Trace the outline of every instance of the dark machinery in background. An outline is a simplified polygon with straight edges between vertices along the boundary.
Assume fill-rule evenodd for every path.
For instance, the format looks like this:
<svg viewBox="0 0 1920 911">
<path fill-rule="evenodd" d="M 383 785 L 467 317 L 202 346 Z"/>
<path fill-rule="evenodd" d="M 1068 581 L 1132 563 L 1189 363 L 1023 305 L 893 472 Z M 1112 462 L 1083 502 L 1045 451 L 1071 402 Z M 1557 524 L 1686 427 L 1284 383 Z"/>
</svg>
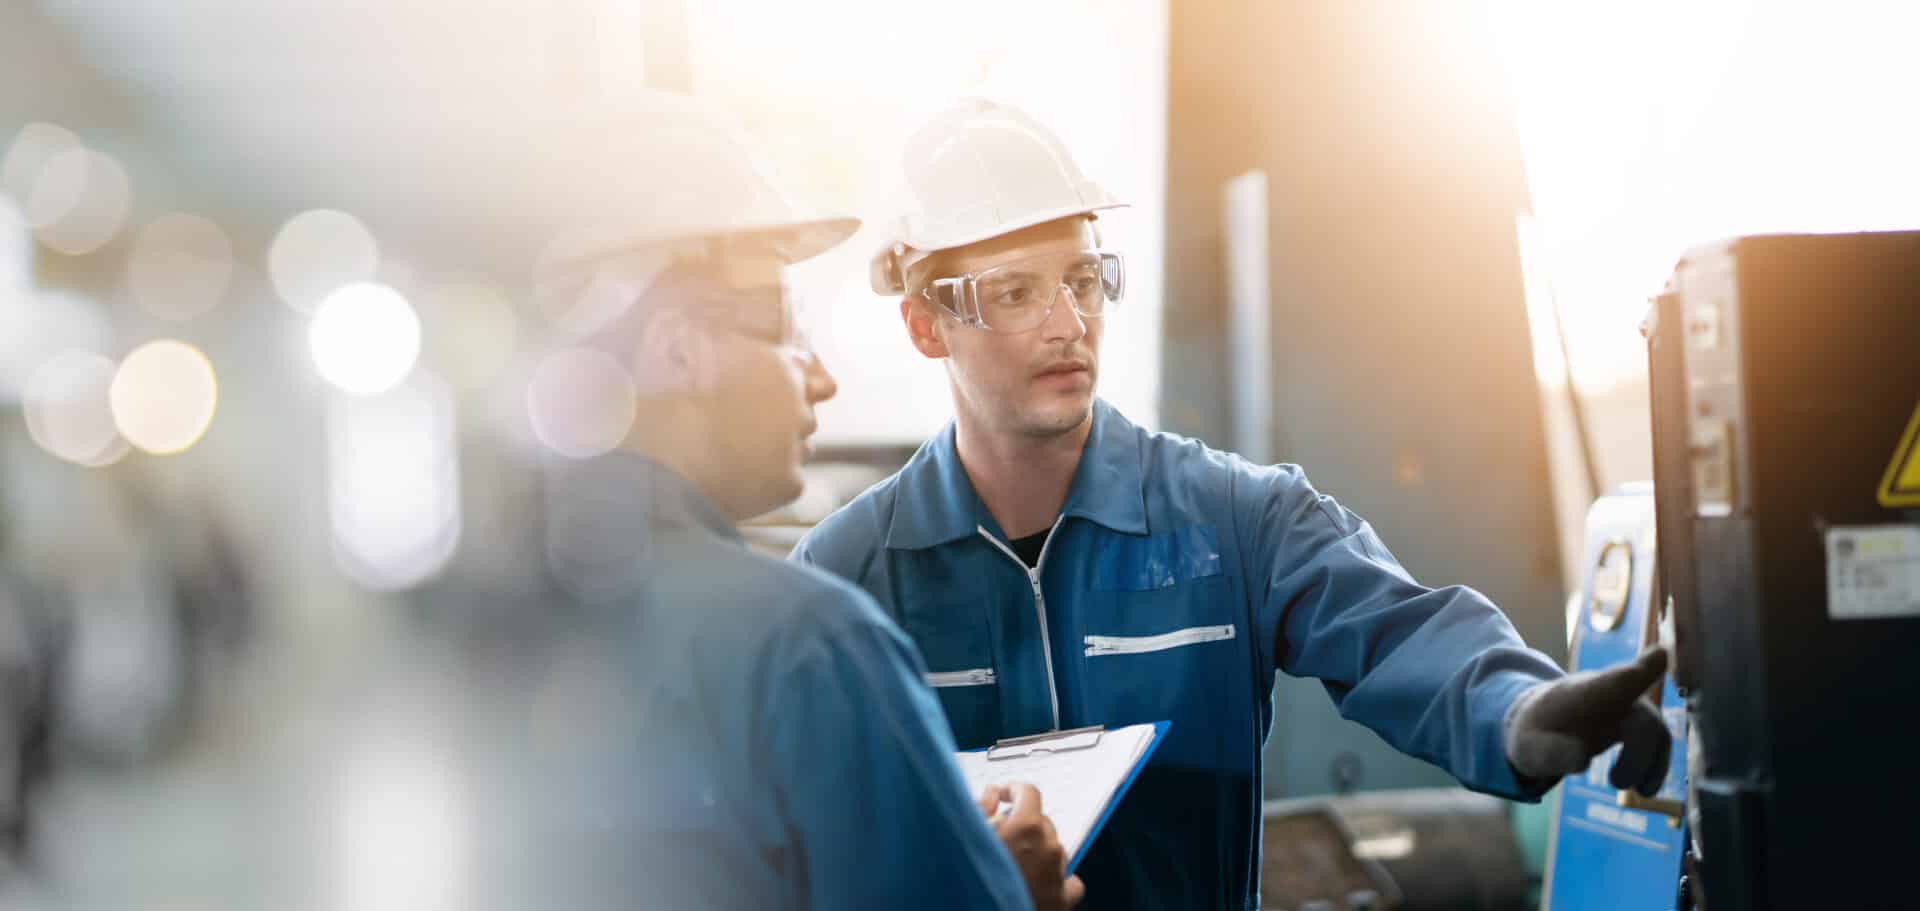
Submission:
<svg viewBox="0 0 1920 911">
<path fill-rule="evenodd" d="M 1264 807 L 1264 854 L 1261 873 L 1262 908 L 1291 911 L 1527 911 L 1537 905 L 1529 900 L 1530 879 L 1525 860 L 1510 825 L 1506 801 L 1455 787 L 1398 790 L 1268 801 Z"/>
<path fill-rule="evenodd" d="M 1656 305 L 1648 328 L 1661 574 L 1676 627 L 1675 682 L 1685 691 L 1701 761 L 1692 787 L 1694 898 L 1711 909 L 1878 908 L 1920 905 L 1909 868 L 1920 811 L 1915 715 L 1920 685 L 1920 439 L 1920 232 L 1747 237 L 1695 249 L 1684 258 Z"/>
<path fill-rule="evenodd" d="M 1673 675 L 1656 691 L 1681 748 L 1664 791 L 1651 801 L 1605 788 L 1606 753 L 1590 775 L 1565 781 L 1556 818 L 1546 908 L 1685 909 L 1899 908 L 1920 906 L 1906 869 L 1920 798 L 1915 778 L 1915 705 L 1920 699 L 1920 232 L 1746 237 L 1694 249 L 1678 266 L 1647 320 L 1655 485 L 1601 498 L 1589 518 L 1587 579 L 1573 659 L 1575 670 L 1614 665 L 1661 640 L 1674 651 Z"/>
<path fill-rule="evenodd" d="M 6 889 L 37 865 L 43 794 L 75 774 L 104 778 L 138 773 L 185 749 L 257 631 L 257 581 L 241 545 L 208 502 L 190 499 L 166 500 L 154 494 L 152 480 L 125 463 L 82 477 L 57 466 L 28 469 L 0 463 L 0 624 L 0 905 L 8 906 Z M 49 568 L 23 556 L 23 543 L 30 534 L 51 534 L 43 525 L 14 524 L 33 514 L 16 494 L 28 486 L 38 487 L 64 510 L 79 516 L 97 550 L 85 561 Z M 73 484 L 79 476 L 105 497 L 77 496 Z M 0 414 L 0 449 L 12 430 Z"/>
</svg>

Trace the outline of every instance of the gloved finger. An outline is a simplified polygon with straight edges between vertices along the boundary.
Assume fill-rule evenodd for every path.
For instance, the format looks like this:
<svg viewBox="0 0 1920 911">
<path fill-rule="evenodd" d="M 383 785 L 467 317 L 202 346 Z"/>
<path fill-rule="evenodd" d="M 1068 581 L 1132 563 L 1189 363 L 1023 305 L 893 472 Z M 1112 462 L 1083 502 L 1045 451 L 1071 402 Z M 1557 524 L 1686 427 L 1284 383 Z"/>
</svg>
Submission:
<svg viewBox="0 0 1920 911">
<path fill-rule="evenodd" d="M 1593 705 L 1618 707 L 1620 711 L 1662 678 L 1667 668 L 1668 656 L 1663 646 L 1642 653 L 1634 662 L 1598 672 L 1584 686 L 1583 701 Z"/>
<path fill-rule="evenodd" d="M 1651 797 L 1658 793 L 1665 781 L 1670 767 L 1673 741 L 1670 729 L 1662 721 L 1652 753 L 1652 760 L 1646 774 L 1642 778 L 1636 788 L 1641 794 Z M 1658 720 L 1659 716 L 1656 710 L 1654 717 Z"/>
<path fill-rule="evenodd" d="M 1669 741 L 1667 746 L 1658 751 L 1646 774 L 1635 788 L 1640 794 L 1650 797 L 1655 796 L 1663 786 L 1668 773 L 1671 746 Z"/>
<path fill-rule="evenodd" d="M 1658 713 L 1650 704 L 1643 701 L 1635 704 L 1620 726 L 1619 738 L 1621 748 L 1608 778 L 1615 788 L 1636 790 L 1651 797 L 1664 782 L 1670 757 L 1671 735 Z"/>
</svg>

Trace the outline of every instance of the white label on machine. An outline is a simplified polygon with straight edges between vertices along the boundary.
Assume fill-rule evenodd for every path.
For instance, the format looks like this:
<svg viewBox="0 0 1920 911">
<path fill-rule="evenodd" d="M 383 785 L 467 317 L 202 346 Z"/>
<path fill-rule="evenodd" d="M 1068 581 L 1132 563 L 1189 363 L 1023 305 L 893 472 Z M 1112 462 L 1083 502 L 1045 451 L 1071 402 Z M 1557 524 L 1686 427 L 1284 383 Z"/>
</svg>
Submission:
<svg viewBox="0 0 1920 911">
<path fill-rule="evenodd" d="M 1611 806 L 1597 802 L 1589 801 L 1586 814 L 1589 819 L 1608 824 L 1637 833 L 1644 834 L 1647 828 L 1647 817 L 1642 813 L 1632 810 Z"/>
<path fill-rule="evenodd" d="M 1902 617 L 1920 617 L 1920 525 L 1879 525 L 1875 526 L 1835 526 L 1826 531 L 1828 606 L 1829 617 L 1838 620 Z"/>
</svg>

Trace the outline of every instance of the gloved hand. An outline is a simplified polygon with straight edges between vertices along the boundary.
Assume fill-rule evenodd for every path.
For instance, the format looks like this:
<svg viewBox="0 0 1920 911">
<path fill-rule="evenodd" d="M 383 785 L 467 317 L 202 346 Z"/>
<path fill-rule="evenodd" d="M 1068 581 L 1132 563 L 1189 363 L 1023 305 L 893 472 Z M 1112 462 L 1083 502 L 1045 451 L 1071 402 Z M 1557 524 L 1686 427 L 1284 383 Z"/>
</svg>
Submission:
<svg viewBox="0 0 1920 911">
<path fill-rule="evenodd" d="M 1657 648 L 1641 654 L 1635 662 L 1603 670 L 1580 672 L 1526 691 L 1510 707 L 1504 719 L 1504 745 L 1509 763 L 1524 777 L 1549 781 L 1586 769 L 1593 757 L 1615 743 L 1624 744 L 1609 775 L 1612 786 L 1653 796 L 1666 779 L 1672 738 L 1657 709 L 1642 696 L 1665 672 L 1668 660 L 1665 650 Z"/>
</svg>

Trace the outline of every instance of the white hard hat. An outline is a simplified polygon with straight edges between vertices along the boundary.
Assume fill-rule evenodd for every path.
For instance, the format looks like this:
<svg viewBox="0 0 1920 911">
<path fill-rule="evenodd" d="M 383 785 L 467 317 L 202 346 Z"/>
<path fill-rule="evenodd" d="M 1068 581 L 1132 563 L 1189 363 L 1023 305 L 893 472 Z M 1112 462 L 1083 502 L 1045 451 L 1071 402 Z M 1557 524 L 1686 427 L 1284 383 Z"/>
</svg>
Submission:
<svg viewBox="0 0 1920 911">
<path fill-rule="evenodd" d="M 885 244 L 872 259 L 869 278 L 876 294 L 903 293 L 907 271 L 917 261 L 936 251 L 962 246 L 1049 221 L 1127 205 L 1082 174 L 1068 149 L 1053 132 L 1020 109 L 973 97 L 959 103 L 931 119 L 908 138 L 903 158 L 906 193 L 905 211 L 889 227 Z"/>
<path fill-rule="evenodd" d="M 572 281 L 609 260 L 634 257 L 659 259 L 662 250 L 707 242 L 724 242 L 730 249 L 746 246 L 769 251 L 791 264 L 828 250 L 856 232 L 861 221 L 853 217 L 810 217 L 799 212 L 759 166 L 736 127 L 715 112 L 679 95 L 652 98 L 650 110 L 618 126 L 554 147 L 554 158 L 544 163 L 550 176 L 549 220 L 558 227 L 535 267 L 535 286 Z"/>
</svg>

